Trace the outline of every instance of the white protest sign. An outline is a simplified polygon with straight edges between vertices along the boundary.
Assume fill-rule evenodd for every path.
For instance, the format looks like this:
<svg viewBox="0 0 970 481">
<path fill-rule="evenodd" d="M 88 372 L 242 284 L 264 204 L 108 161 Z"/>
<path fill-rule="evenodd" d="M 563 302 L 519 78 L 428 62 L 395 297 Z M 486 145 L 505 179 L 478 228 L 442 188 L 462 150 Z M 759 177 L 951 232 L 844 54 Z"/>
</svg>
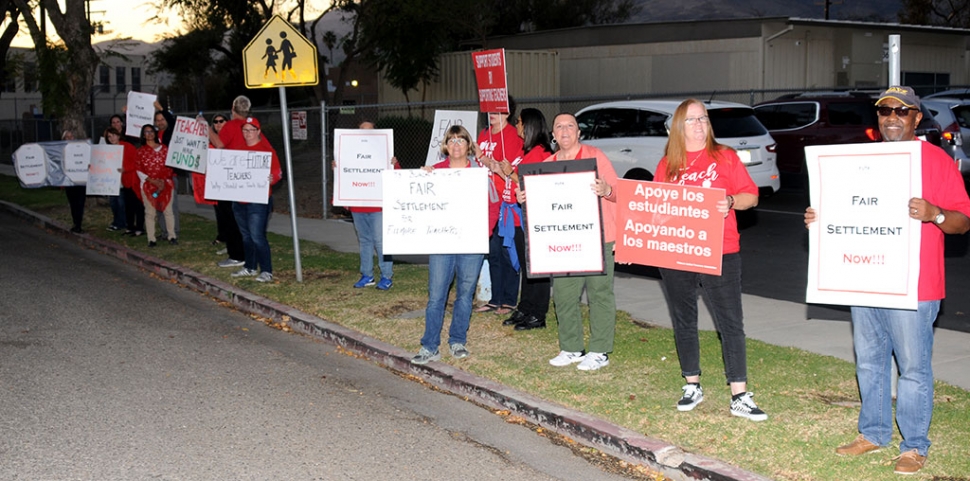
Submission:
<svg viewBox="0 0 970 481">
<path fill-rule="evenodd" d="M 407 170 L 384 170 L 383 175 L 383 242 L 385 254 L 471 254 L 488 252 L 488 170 L 481 168 L 437 169 L 430 173 L 419 169 Z"/>
<path fill-rule="evenodd" d="M 91 151 L 91 144 L 85 141 L 68 142 L 64 147 L 63 160 L 62 164 L 65 176 L 75 185 L 83 185 L 87 182 L 88 176 L 88 168 L 90 163 Z"/>
<path fill-rule="evenodd" d="M 142 127 L 147 124 L 153 124 L 155 109 L 154 104 L 157 98 L 157 95 L 131 91 L 128 92 L 126 114 L 126 128 L 125 135 L 136 137 L 140 136 Z"/>
<path fill-rule="evenodd" d="M 525 205 L 529 246 L 529 275 L 560 275 L 570 273 L 601 273 L 605 271 L 603 252 L 603 239 L 598 197 L 589 187 L 596 180 L 596 173 L 591 171 L 555 174 L 533 175 L 527 176 L 528 201 Z"/>
<path fill-rule="evenodd" d="M 86 191 L 86 195 L 101 195 L 118 196 L 121 188 L 121 173 L 124 147 L 121 145 L 98 144 L 91 146 L 90 165 Z"/>
<path fill-rule="evenodd" d="M 335 129 L 334 138 L 334 149 L 337 166 L 335 173 L 333 204 L 337 206 L 357 206 L 378 207 L 382 206 L 382 172 L 391 166 L 390 161 L 393 156 L 393 130 L 387 129 L 376 130 L 372 129 Z"/>
<path fill-rule="evenodd" d="M 25 144 L 18 148 L 14 155 L 14 164 L 18 179 L 27 187 L 43 185 L 47 178 L 47 158 L 45 150 L 39 144 L 34 143 L 30 144 Z"/>
<path fill-rule="evenodd" d="M 257 152 L 221 149 L 210 149 L 208 153 L 208 170 L 206 174 L 205 198 L 211 200 L 220 200 L 264 204 L 268 203 L 270 188 L 269 181 L 272 158 L 272 154 L 268 152 Z"/>
<path fill-rule="evenodd" d="M 477 124 L 478 112 L 470 111 L 458 111 L 436 110 L 430 143 L 425 165 L 432 166 L 441 161 L 441 144 L 448 129 L 453 125 L 459 125 L 465 127 L 471 136 L 473 142 L 477 142 Z"/>
<path fill-rule="evenodd" d="M 908 215 L 909 198 L 922 196 L 921 150 L 919 141 L 907 141 L 806 147 L 806 156 L 809 176 L 811 204 L 816 210 L 816 221 L 809 227 L 809 266 L 806 302 L 814 303 L 877 307 L 916 310 L 918 301 L 919 256 L 922 224 Z"/>
<path fill-rule="evenodd" d="M 179 116 L 176 120 L 166 159 L 166 166 L 203 174 L 206 173 L 207 155 L 209 144 L 208 133 L 209 127 L 207 122 Z"/>
</svg>

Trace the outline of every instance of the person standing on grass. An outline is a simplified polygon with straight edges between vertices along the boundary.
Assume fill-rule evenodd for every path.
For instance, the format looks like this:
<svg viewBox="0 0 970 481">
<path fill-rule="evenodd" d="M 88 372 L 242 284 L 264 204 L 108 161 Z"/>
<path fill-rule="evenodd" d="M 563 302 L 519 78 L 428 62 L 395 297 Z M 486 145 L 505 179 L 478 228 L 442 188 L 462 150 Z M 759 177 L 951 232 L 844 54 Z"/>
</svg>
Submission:
<svg viewBox="0 0 970 481">
<path fill-rule="evenodd" d="M 63 187 L 69 203 L 72 220 L 72 225 L 70 232 L 79 234 L 83 233 L 82 225 L 85 206 L 87 197 L 85 185 L 72 185 L 72 186 Z M 67 141 L 77 140 L 74 132 L 65 129 L 62 133 L 62 140 Z"/>
<path fill-rule="evenodd" d="M 393 258 L 383 254 L 383 211 L 381 207 L 365 207 L 349 206 L 358 240 L 361 278 L 352 286 L 357 289 L 376 285 L 377 289 L 386 291 L 392 287 L 393 267 Z M 380 273 L 380 279 L 375 282 L 374 269 L 374 255 L 376 251 Z M 374 129 L 374 124 L 366 120 L 359 125 L 358 129 Z M 396 157 L 391 157 L 391 163 L 394 169 L 401 168 Z"/>
<path fill-rule="evenodd" d="M 429 258 L 428 300 L 425 317 L 425 328 L 419 352 L 411 359 L 411 363 L 421 365 L 441 359 L 439 348 L 446 306 L 452 282 L 456 284 L 456 295 L 453 307 L 452 319 L 449 329 L 449 349 L 452 356 L 458 359 L 467 357 L 469 353 L 466 347 L 466 341 L 476 286 L 484 259 L 484 254 L 431 254 Z M 475 152 L 476 147 L 467 130 L 459 125 L 453 125 L 446 132 L 441 147 L 447 158 L 431 167 L 421 167 L 425 171 L 430 172 L 436 169 L 450 168 L 455 169 L 485 167 L 479 164 Z M 489 182 L 489 204 L 496 204 L 500 201 L 493 184 Z M 487 226 L 482 226 L 481 235 L 487 235 Z"/>
<path fill-rule="evenodd" d="M 765 421 L 768 415 L 756 405 L 747 389 L 746 338 L 744 331 L 741 298 L 741 273 L 740 240 L 735 211 L 753 208 L 758 204 L 758 189 L 734 150 L 715 141 L 706 107 L 697 99 L 687 99 L 679 105 L 671 119 L 670 132 L 664 155 L 657 167 L 655 182 L 725 189 L 726 199 L 718 202 L 717 209 L 725 217 L 722 256 L 722 274 L 718 276 L 661 268 L 662 284 L 668 299 L 681 371 L 687 382 L 677 406 L 678 411 L 691 411 L 704 399 L 700 382 L 700 350 L 697 326 L 698 318 L 698 287 L 702 288 L 711 303 L 713 320 L 720 337 L 726 377 L 732 394 L 730 414 L 756 421 Z"/>
<path fill-rule="evenodd" d="M 915 474 L 921 470 L 927 459 L 930 442 L 928 437 L 934 402 L 934 382 L 932 366 L 933 328 L 945 291 L 944 252 L 944 234 L 963 234 L 970 230 L 970 202 L 960 173 L 953 161 L 943 150 L 925 141 L 921 141 L 922 198 L 912 197 L 908 203 L 909 217 L 920 221 L 921 235 L 917 310 L 910 310 L 852 306 L 853 343 L 856 359 L 856 372 L 862 403 L 858 420 L 858 435 L 853 441 L 836 449 L 837 455 L 854 456 L 877 451 L 889 444 L 893 433 L 893 400 L 891 394 L 892 359 L 895 358 L 899 371 L 895 418 L 902 440 L 894 471 L 898 474 Z M 883 142 L 916 141 L 915 130 L 922 118 L 919 98 L 910 87 L 893 86 L 882 93 L 875 105 Z M 812 229 L 818 212 L 810 206 L 805 213 L 805 226 Z"/>
<path fill-rule="evenodd" d="M 152 248 L 156 247 L 155 226 L 157 212 L 162 212 L 167 230 L 167 237 L 171 245 L 179 244 L 175 236 L 174 217 L 172 206 L 172 198 L 174 194 L 174 183 L 172 169 L 166 166 L 167 147 L 158 142 L 157 129 L 151 124 L 142 126 L 141 135 L 142 146 L 136 151 L 138 176 L 141 181 L 141 194 L 145 211 L 145 225 L 148 237 L 148 246 Z"/>
<path fill-rule="evenodd" d="M 243 240 L 245 262 L 241 269 L 231 274 L 232 277 L 256 277 L 256 282 L 267 283 L 274 281 L 270 247 L 267 236 L 267 229 L 269 217 L 272 211 L 272 187 L 282 179 L 281 167 L 275 150 L 267 140 L 262 137 L 258 120 L 252 117 L 247 117 L 240 129 L 247 145 L 244 150 L 271 153 L 271 163 L 268 181 L 268 199 L 266 204 L 239 202 L 233 204 L 235 219 Z"/>
<path fill-rule="evenodd" d="M 579 127 L 575 116 L 570 113 L 561 113 L 553 119 L 553 136 L 560 149 L 543 161 L 548 162 L 595 158 L 597 167 L 597 177 L 590 187 L 591 193 L 599 198 L 602 218 L 604 264 L 606 272 L 601 275 L 558 277 L 553 279 L 553 299 L 558 322 L 559 354 L 549 360 L 550 365 L 562 367 L 577 363 L 577 369 L 585 371 L 597 370 L 609 365 L 609 355 L 613 350 L 616 320 L 616 305 L 614 289 L 614 257 L 616 198 L 614 187 L 617 181 L 617 176 L 611 162 L 601 150 L 581 143 Z M 581 299 L 584 289 L 588 298 L 590 334 L 588 353 L 584 348 L 584 332 Z M 526 192 L 520 189 L 516 193 L 521 202 L 526 202 Z"/>
<path fill-rule="evenodd" d="M 242 267 L 245 263 L 244 259 L 245 255 L 242 238 L 233 212 L 232 202 L 223 200 L 211 201 L 205 199 L 205 174 L 192 173 L 193 184 L 196 203 L 213 205 L 217 224 L 217 237 L 211 242 L 213 246 L 224 242 L 227 258 L 216 263 L 219 267 L 226 268 Z M 222 114 L 215 114 L 212 119 L 211 129 L 218 133 L 228 121 L 227 117 Z M 210 141 L 209 148 L 214 148 Z M 204 120 L 200 116 L 199 120 Z"/>
</svg>

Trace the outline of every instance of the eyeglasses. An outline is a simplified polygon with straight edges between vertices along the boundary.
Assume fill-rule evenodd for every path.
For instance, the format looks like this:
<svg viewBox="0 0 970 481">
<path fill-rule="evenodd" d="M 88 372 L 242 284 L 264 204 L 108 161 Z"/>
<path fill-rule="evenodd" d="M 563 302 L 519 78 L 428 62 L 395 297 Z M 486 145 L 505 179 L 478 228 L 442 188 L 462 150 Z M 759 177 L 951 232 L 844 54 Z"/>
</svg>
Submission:
<svg viewBox="0 0 970 481">
<path fill-rule="evenodd" d="M 463 144 L 467 142 L 466 139 L 462 138 L 452 138 L 448 140 L 448 143 L 455 144 Z"/>
<path fill-rule="evenodd" d="M 212 122 L 215 124 L 219 124 L 224 123 L 227 121 L 224 119 L 219 119 Z"/>
<path fill-rule="evenodd" d="M 697 122 L 700 122 L 701 124 L 705 124 L 709 122 L 709 117 L 707 116 L 703 116 L 701 117 L 694 117 L 686 118 L 685 121 L 686 124 L 691 125 Z"/>
<path fill-rule="evenodd" d="M 247 133 L 253 133 L 258 132 L 258 129 L 253 129 L 255 128 L 249 129 L 244 129 L 246 128 L 242 129 L 242 132 Z"/>
<path fill-rule="evenodd" d="M 884 117 L 889 117 L 894 111 L 897 117 L 903 118 L 908 116 L 910 112 L 918 110 L 904 106 L 895 108 L 886 106 L 880 106 L 876 108 L 876 110 L 878 115 Z"/>
</svg>

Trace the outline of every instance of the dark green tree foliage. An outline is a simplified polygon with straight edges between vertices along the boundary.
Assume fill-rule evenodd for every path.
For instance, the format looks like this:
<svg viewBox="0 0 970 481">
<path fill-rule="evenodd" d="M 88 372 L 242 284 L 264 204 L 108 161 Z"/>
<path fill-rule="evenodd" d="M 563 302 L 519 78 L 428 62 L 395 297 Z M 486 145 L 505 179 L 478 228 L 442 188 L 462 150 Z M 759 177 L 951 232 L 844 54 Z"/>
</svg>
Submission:
<svg viewBox="0 0 970 481">
<path fill-rule="evenodd" d="M 14 3 L 10 0 L 0 0 L 0 15 L 10 20 L 0 36 L 0 85 L 4 85 L 11 72 L 8 72 L 8 65 L 7 58 L 11 43 L 18 32 L 20 25 L 18 22 L 20 16 L 20 12 Z"/>
<path fill-rule="evenodd" d="M 903 7 L 899 15 L 900 23 L 919 25 L 934 25 L 961 28 L 970 28 L 970 1 L 966 0 L 903 0 Z"/>
</svg>

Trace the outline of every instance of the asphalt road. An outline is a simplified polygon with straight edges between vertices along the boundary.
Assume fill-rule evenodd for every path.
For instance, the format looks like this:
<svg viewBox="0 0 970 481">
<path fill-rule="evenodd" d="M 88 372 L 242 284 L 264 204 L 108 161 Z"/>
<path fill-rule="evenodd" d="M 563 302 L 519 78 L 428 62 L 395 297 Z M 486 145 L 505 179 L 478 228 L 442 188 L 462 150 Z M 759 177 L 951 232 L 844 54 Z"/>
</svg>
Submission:
<svg viewBox="0 0 970 481">
<path fill-rule="evenodd" d="M 760 199 L 757 209 L 738 213 L 741 233 L 741 252 L 743 260 L 743 293 L 775 299 L 804 303 L 807 283 L 808 249 L 808 238 L 803 219 L 804 210 L 808 203 L 806 194 L 800 191 L 783 191 Z M 970 234 L 946 236 L 946 261 L 947 297 L 943 302 L 936 327 L 970 332 L 970 263 Z M 848 307 L 808 305 L 807 317 L 815 319 L 850 320 Z M 656 268 L 617 265 L 618 271 L 659 278 Z"/>
<path fill-rule="evenodd" d="M 115 259 L 96 254 L 0 212 L 0 479 L 88 480 L 339 479 L 501 479 L 530 480 L 563 479 L 617 479 L 530 430 L 452 396 L 432 391 L 375 365 L 334 351 L 333 347 L 310 338 L 278 331 L 194 292 L 157 279 Z"/>
</svg>

